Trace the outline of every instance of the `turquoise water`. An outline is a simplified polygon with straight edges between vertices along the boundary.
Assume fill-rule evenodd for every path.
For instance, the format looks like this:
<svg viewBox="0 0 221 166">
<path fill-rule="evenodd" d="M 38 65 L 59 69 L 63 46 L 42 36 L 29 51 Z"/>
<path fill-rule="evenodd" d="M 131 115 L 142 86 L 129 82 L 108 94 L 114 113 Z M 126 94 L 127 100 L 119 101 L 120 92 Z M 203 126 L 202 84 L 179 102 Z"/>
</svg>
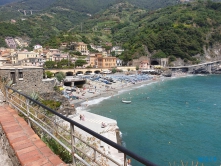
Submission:
<svg viewBox="0 0 221 166">
<path fill-rule="evenodd" d="M 123 145 L 130 150 L 158 165 L 165 166 L 170 165 L 181 165 L 181 159 L 184 164 L 192 165 L 192 161 L 195 165 L 198 160 L 199 165 L 204 162 L 204 166 L 216 166 L 221 164 L 221 79 L 221 75 L 212 75 L 210 76 L 195 76 L 162 81 L 157 83 L 153 83 L 148 85 L 120 93 L 120 94 L 103 101 L 96 105 L 93 105 L 90 109 L 91 112 L 117 120 L 122 135 Z M 121 98 L 131 99 L 133 103 L 129 104 L 121 103 Z M 132 160 L 133 166 L 140 165 Z"/>
</svg>

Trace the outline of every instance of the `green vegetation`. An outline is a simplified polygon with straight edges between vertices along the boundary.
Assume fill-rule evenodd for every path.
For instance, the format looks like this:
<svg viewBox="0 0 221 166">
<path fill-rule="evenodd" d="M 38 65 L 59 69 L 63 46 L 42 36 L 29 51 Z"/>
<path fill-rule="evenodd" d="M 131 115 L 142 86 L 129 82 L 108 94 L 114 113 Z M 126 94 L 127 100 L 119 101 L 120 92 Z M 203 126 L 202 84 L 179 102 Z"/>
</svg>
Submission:
<svg viewBox="0 0 221 166">
<path fill-rule="evenodd" d="M 51 69 L 56 68 L 61 69 L 74 68 L 74 64 L 70 61 L 66 59 L 62 59 L 62 60 L 57 62 L 53 61 L 46 61 L 44 65 L 45 68 L 47 69 Z M 47 73 L 45 74 L 49 77 L 47 78 L 50 78 L 50 73 Z M 47 75 L 49 74 L 49 76 Z"/>
<path fill-rule="evenodd" d="M 220 28 L 221 18 L 221 3 L 215 3 L 211 1 L 202 1 L 177 5 L 154 11 L 148 11 L 139 8 L 128 3 L 123 3 L 115 4 L 111 0 L 107 9 L 102 11 L 97 9 L 105 7 L 106 2 L 94 1 L 93 6 L 91 1 L 80 0 L 74 7 L 75 2 L 69 0 L 52 2 L 51 0 L 52 7 L 42 11 L 40 15 L 27 16 L 26 20 L 19 20 L 14 24 L 4 23 L 0 23 L 1 32 L 0 33 L 0 44 L 4 47 L 4 36 L 26 36 L 32 39 L 31 46 L 37 43 L 41 44 L 47 48 L 58 48 L 63 41 L 69 44 L 66 51 L 70 51 L 71 56 L 77 55 L 80 56 L 78 52 L 74 52 L 71 42 L 76 41 L 82 41 L 88 44 L 92 43 L 104 46 L 106 42 L 110 42 L 114 45 L 119 45 L 123 47 L 125 51 L 118 57 L 126 63 L 133 59 L 142 56 L 165 57 L 174 57 L 169 60 L 174 62 L 174 58 L 181 58 L 194 63 L 200 62 L 193 56 L 198 54 L 203 55 L 203 47 L 209 48 L 215 44 L 220 42 L 221 38 Z M 58 63 L 46 62 L 45 68 L 73 68 L 75 65 L 67 61 L 63 61 Z M 133 4 L 139 4 L 143 6 L 150 3 L 143 0 L 133 2 Z M 97 11 L 101 11 L 91 16 L 86 14 L 90 9 L 92 13 Z M 85 63 L 81 60 L 76 62 L 76 66 L 81 66 Z M 170 4 L 175 4 L 172 0 L 164 3 L 165 5 Z M 161 1 L 154 1 L 160 4 Z M 89 47 L 90 51 L 94 51 Z"/>
<path fill-rule="evenodd" d="M 44 136 L 43 135 L 42 139 L 52 151 L 60 157 L 62 161 L 64 161 L 66 163 L 72 163 L 72 155 L 65 149 L 56 141 L 53 138 Z"/>
<path fill-rule="evenodd" d="M 88 63 L 84 60 L 78 59 L 77 61 L 76 59 L 75 65 L 78 66 L 84 66 L 82 65 L 86 64 Z"/>
<path fill-rule="evenodd" d="M 61 103 L 62 102 L 50 100 L 43 100 L 41 101 L 42 103 L 43 104 L 48 107 L 52 109 L 52 110 L 56 110 L 60 107 Z"/>
<path fill-rule="evenodd" d="M 60 83 L 65 77 L 65 74 L 62 72 L 58 72 L 60 73 L 56 73 L 55 76 Z"/>
</svg>

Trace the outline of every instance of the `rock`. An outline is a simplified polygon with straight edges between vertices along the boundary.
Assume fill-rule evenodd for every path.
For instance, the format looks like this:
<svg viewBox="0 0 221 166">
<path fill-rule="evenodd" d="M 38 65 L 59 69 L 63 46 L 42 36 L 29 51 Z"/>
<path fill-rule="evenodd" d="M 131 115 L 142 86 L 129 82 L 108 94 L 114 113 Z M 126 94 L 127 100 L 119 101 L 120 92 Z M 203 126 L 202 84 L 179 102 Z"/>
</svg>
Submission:
<svg viewBox="0 0 221 166">
<path fill-rule="evenodd" d="M 60 94 L 56 92 L 52 92 L 50 93 L 44 93 L 40 94 L 41 98 L 43 98 L 45 100 L 52 100 L 61 102 L 61 104 L 60 108 L 59 108 L 56 110 L 54 110 L 61 114 L 65 116 L 76 114 L 76 112 L 75 108 L 71 106 L 67 98 L 66 98 Z"/>
</svg>

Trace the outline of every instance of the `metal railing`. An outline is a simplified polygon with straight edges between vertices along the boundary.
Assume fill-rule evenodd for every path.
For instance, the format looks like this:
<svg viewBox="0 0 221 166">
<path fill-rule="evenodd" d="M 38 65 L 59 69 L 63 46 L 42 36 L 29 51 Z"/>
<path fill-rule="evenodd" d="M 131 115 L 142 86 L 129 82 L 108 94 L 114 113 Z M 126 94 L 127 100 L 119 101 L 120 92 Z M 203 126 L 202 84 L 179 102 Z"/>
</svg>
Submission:
<svg viewBox="0 0 221 166">
<path fill-rule="evenodd" d="M 35 100 L 28 96 L 8 86 L 4 86 L 4 93 L 6 100 L 6 102 L 16 109 L 27 121 L 29 125 L 42 131 L 42 133 L 45 133 L 56 141 L 65 149 L 72 155 L 72 163 L 74 166 L 78 165 L 95 166 L 128 166 L 128 159 L 132 157 L 132 163 L 139 163 L 148 166 L 154 166 L 156 165 L 134 153 L 110 140 L 101 135 L 78 123 L 64 116 L 40 103 L 39 101 Z M 110 151 L 113 149 L 121 154 L 121 158 L 117 158 L 112 155 Z"/>
</svg>

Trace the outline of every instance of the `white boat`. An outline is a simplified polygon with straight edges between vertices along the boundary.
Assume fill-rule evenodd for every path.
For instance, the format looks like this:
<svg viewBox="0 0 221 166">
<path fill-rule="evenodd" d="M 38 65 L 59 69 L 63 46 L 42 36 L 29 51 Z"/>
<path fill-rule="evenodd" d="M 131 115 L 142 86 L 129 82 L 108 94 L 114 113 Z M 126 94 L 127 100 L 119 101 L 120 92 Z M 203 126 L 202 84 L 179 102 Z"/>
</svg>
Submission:
<svg viewBox="0 0 221 166">
<path fill-rule="evenodd" d="M 124 100 L 122 98 L 122 102 L 128 104 L 132 103 L 130 102 L 132 101 Z"/>
</svg>

